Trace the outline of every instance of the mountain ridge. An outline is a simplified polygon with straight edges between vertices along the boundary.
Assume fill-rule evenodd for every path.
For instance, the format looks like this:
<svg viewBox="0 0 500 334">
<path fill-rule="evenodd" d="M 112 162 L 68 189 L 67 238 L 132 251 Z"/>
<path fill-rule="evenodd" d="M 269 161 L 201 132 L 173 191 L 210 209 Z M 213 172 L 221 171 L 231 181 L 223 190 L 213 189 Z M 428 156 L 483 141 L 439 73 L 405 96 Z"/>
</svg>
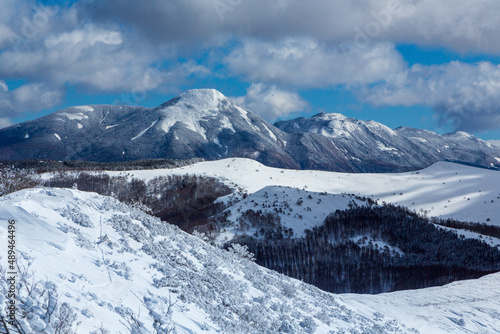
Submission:
<svg viewBox="0 0 500 334">
<path fill-rule="evenodd" d="M 103 162 L 165 158 L 169 159 L 202 158 L 206 160 L 215 160 L 234 157 L 250 158 L 274 167 L 298 169 L 316 169 L 349 172 L 400 172 L 426 167 L 437 161 L 443 160 L 473 164 L 488 168 L 500 168 L 500 149 L 469 135 L 458 134 L 446 136 L 417 134 L 410 128 L 400 128 L 393 130 L 378 122 L 357 120 L 340 114 L 321 113 L 311 117 L 277 122 L 273 125 L 213 89 L 200 89 L 187 91 L 155 108 L 105 105 L 91 105 L 66 108 L 38 119 L 17 124 L 0 130 L 0 160 L 50 159 L 55 160 L 83 160 Z"/>
</svg>

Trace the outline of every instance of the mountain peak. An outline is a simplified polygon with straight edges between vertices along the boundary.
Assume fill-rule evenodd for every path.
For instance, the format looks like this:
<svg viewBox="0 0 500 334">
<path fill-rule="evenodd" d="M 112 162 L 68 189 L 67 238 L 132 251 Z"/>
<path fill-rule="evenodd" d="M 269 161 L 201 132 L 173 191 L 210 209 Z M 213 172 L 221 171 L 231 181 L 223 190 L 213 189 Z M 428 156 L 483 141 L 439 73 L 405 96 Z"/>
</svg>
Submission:
<svg viewBox="0 0 500 334">
<path fill-rule="evenodd" d="M 462 131 L 455 131 L 457 132 L 453 132 L 445 134 L 444 136 L 451 137 L 459 139 L 473 139 L 476 137 L 466 132 Z"/>
<path fill-rule="evenodd" d="M 338 113 L 329 113 L 321 112 L 311 117 L 315 118 L 327 120 L 344 120 L 348 118 L 348 117 L 342 114 Z"/>
<path fill-rule="evenodd" d="M 218 91 L 214 89 L 191 89 L 193 90 L 188 90 L 178 96 L 179 100 L 185 103 L 200 106 L 206 106 L 204 107 L 213 106 L 217 106 L 220 101 L 227 99 L 228 98 Z"/>
</svg>

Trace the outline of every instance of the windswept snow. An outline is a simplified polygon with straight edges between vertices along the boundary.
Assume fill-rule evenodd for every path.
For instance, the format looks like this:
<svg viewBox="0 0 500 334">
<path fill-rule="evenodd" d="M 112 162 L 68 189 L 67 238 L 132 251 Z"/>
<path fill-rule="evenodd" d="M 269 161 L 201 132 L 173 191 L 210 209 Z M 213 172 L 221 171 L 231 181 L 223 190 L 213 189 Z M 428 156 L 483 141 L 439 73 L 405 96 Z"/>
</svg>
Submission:
<svg viewBox="0 0 500 334">
<path fill-rule="evenodd" d="M 206 141 L 206 130 L 201 124 L 202 121 L 207 119 L 216 118 L 219 114 L 218 106 L 221 101 L 225 99 L 224 95 L 217 91 L 212 89 L 202 89 L 200 90 L 190 90 L 184 93 L 179 96 L 179 102 L 174 105 L 171 105 L 163 109 L 163 111 L 166 117 L 162 118 L 160 125 L 163 131 L 168 133 L 173 125 L 180 121 L 183 124 L 189 129 L 200 134 Z"/>
<path fill-rule="evenodd" d="M 235 133 L 236 131 L 230 121 L 226 116 L 223 116 L 221 119 L 221 128 L 224 129 L 228 129 Z"/>
<path fill-rule="evenodd" d="M 394 153 L 398 152 L 398 149 L 392 147 L 388 147 L 386 146 L 381 142 L 377 142 L 377 147 L 382 151 L 390 152 Z"/>
<path fill-rule="evenodd" d="M 266 130 L 270 138 L 271 137 L 274 141 L 278 141 L 277 137 L 275 135 L 268 127 L 264 125 L 264 127 Z"/>
<path fill-rule="evenodd" d="M 475 280 L 459 281 L 440 287 L 435 287 L 418 290 L 403 291 L 374 295 L 361 295 L 348 294 L 339 296 L 342 303 L 354 308 L 363 315 L 370 316 L 374 310 L 379 310 L 382 315 L 395 317 L 406 325 L 411 324 L 423 334 L 440 333 L 444 334 L 455 333 L 499 333 L 498 329 L 500 310 L 500 274 L 498 273 Z"/>
<path fill-rule="evenodd" d="M 245 120 L 254 130 L 259 131 L 260 131 L 260 129 L 254 125 L 248 116 L 248 112 L 245 109 L 238 106 L 235 106 L 236 110 L 239 111 L 240 114 Z"/>
<path fill-rule="evenodd" d="M 54 133 L 54 136 L 60 141 L 61 141 L 61 137 L 56 133 Z"/>
</svg>

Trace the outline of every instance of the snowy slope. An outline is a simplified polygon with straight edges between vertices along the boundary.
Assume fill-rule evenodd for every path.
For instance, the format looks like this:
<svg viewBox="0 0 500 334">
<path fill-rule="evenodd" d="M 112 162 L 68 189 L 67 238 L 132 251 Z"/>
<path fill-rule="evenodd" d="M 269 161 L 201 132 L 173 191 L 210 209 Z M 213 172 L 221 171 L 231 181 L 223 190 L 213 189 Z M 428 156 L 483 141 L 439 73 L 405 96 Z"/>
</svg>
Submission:
<svg viewBox="0 0 500 334">
<path fill-rule="evenodd" d="M 340 303 L 355 309 L 361 314 L 368 316 L 372 315 L 374 310 L 378 310 L 382 315 L 395 317 L 404 324 L 410 324 L 416 328 L 422 333 L 472 333 L 477 334 L 498 333 L 500 320 L 499 316 L 500 298 L 500 293 L 498 289 L 500 285 L 500 273 L 473 280 L 456 282 L 440 287 L 436 287 L 417 290 L 395 292 L 377 295 L 357 295 L 351 294 L 339 295 Z"/>
<path fill-rule="evenodd" d="M 143 179 L 150 179 L 160 175 L 171 175 L 194 174 L 219 178 L 231 187 L 233 183 L 253 194 L 264 187 L 274 185 L 304 189 L 315 192 L 326 192 L 332 194 L 340 194 L 344 193 L 370 197 L 381 202 L 398 204 L 428 215 L 429 217 L 453 218 L 457 220 L 484 223 L 500 226 L 500 172 L 444 162 L 440 162 L 420 171 L 403 173 L 371 174 L 357 174 L 301 170 L 280 169 L 267 167 L 255 161 L 246 159 L 227 159 L 219 161 L 204 162 L 176 169 L 141 171 L 131 171 L 130 175 Z M 113 175 L 119 175 L 121 172 L 109 172 Z"/>
<path fill-rule="evenodd" d="M 328 214 L 337 210 L 346 210 L 354 203 L 361 206 L 367 203 L 359 200 L 354 196 L 343 194 L 333 194 L 312 192 L 301 189 L 281 186 L 267 186 L 235 204 L 225 211 L 232 213 L 226 218 L 232 222 L 231 226 L 223 233 L 219 236 L 218 240 L 222 242 L 226 238 L 230 239 L 236 233 L 244 232 L 251 236 L 255 231 L 253 229 L 242 231 L 238 229 L 238 219 L 241 215 L 239 214 L 249 210 L 260 211 L 265 214 L 270 213 L 277 215 L 280 218 L 282 226 L 293 229 L 293 237 L 304 237 L 306 229 L 310 229 L 323 223 Z"/>
<path fill-rule="evenodd" d="M 32 261 L 31 267 L 37 280 L 50 281 L 56 286 L 44 285 L 57 291 L 60 304 L 66 301 L 77 313 L 78 333 L 89 333 L 102 326 L 114 333 L 129 333 L 127 312 L 133 312 L 141 326 L 135 333 L 151 333 L 154 319 L 174 324 L 177 333 L 258 333 L 283 331 L 290 333 L 338 333 L 344 330 L 354 333 L 493 333 L 497 330 L 500 307 L 498 288 L 500 275 L 496 274 L 477 280 L 456 283 L 443 287 L 370 296 L 328 294 L 308 285 L 262 268 L 237 255 L 222 251 L 157 220 L 107 197 L 77 191 L 47 188 L 20 191 L 0 198 L 0 220 L 16 219 L 18 257 L 23 262 Z M 33 326 L 27 332 L 40 333 L 46 319 L 40 314 L 28 322 Z M 6 224 L 0 224 L 0 237 L 4 245 L 6 240 Z M 172 302 L 171 314 L 164 314 Z"/>
<path fill-rule="evenodd" d="M 128 332 L 129 313 L 133 313 L 139 320 L 143 331 L 133 333 L 153 333 L 153 320 L 162 320 L 175 326 L 177 333 L 251 333 L 278 332 L 281 328 L 297 333 L 317 332 L 322 333 L 341 328 L 373 329 L 376 325 L 389 332 L 397 328 L 404 332 L 409 331 L 390 319 L 378 320 L 359 316 L 355 311 L 338 305 L 334 296 L 315 288 L 260 267 L 240 257 L 208 245 L 200 240 L 154 218 L 132 209 L 110 198 L 78 191 L 47 188 L 22 191 L 0 198 L 0 221 L 16 219 L 17 254 L 22 263 L 32 262 L 31 269 L 36 279 L 55 283 L 60 304 L 67 303 L 77 312 L 78 333 L 90 333 L 103 325 L 113 333 Z M 35 332 L 34 327 L 43 330 L 43 312 L 29 321 L 32 327 L 28 332 Z M 0 231 L 1 244 L 7 244 L 6 224 L 1 224 Z M 171 314 L 165 314 L 170 298 L 173 305 Z M 2 267 L 6 267 L 6 260 L 2 259 Z M 24 289 L 21 294 L 26 303 Z"/>
</svg>

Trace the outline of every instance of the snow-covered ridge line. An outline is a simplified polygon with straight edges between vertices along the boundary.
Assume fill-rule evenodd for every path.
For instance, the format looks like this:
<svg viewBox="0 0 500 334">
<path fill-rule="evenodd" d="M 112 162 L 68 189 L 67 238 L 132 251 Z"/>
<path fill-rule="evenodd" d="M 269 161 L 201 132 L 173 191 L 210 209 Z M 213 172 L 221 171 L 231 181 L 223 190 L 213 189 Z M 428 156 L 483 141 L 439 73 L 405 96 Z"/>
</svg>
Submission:
<svg viewBox="0 0 500 334">
<path fill-rule="evenodd" d="M 450 218 L 458 220 L 483 223 L 500 226 L 500 172 L 445 162 L 440 162 L 420 171 L 404 173 L 370 174 L 358 174 L 271 168 L 252 160 L 235 158 L 216 161 L 203 162 L 177 169 L 142 171 L 131 171 L 130 176 L 146 180 L 162 175 L 174 175 L 193 174 L 218 178 L 230 187 L 232 182 L 252 194 L 267 186 L 287 186 L 315 192 L 326 192 L 332 194 L 348 193 L 372 198 L 379 201 L 401 205 L 431 217 Z M 124 173 L 116 172 L 109 172 L 110 175 L 119 175 Z"/>
</svg>

